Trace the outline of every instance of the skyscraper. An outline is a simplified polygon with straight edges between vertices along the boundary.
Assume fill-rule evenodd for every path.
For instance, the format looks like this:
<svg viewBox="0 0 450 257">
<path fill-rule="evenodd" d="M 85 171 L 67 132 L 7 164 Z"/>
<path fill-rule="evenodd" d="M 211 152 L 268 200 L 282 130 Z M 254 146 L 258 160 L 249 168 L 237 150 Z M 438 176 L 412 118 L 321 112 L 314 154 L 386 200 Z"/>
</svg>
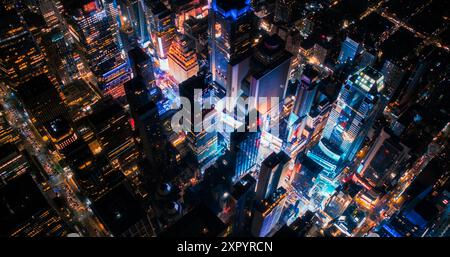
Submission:
<svg viewBox="0 0 450 257">
<path fill-rule="evenodd" d="M 270 155 L 262 162 L 259 174 L 257 186 L 256 191 L 256 195 L 255 200 L 260 201 L 269 198 L 278 188 L 279 182 L 284 169 L 286 169 L 290 158 L 285 152 L 281 151 L 278 154 L 274 152 Z"/>
<path fill-rule="evenodd" d="M 92 208 L 94 212 L 111 234 L 117 237 L 148 237 L 153 235 L 153 230 L 150 224 L 150 217 L 141 204 L 138 199 L 126 185 L 125 183 L 120 183 L 100 198 L 93 202 Z"/>
<path fill-rule="evenodd" d="M 0 144 L 11 143 L 15 143 L 19 141 L 20 139 L 19 135 L 8 122 L 3 112 L 0 112 Z"/>
<path fill-rule="evenodd" d="M 392 96 L 401 83 L 406 73 L 399 64 L 399 62 L 396 62 L 392 60 L 386 60 L 383 65 L 381 72 L 385 78 L 385 82 L 386 86 L 385 95 L 388 97 L 392 97 Z"/>
<path fill-rule="evenodd" d="M 38 0 L 40 12 L 41 12 L 43 17 L 46 22 L 49 29 L 56 29 L 54 28 L 62 29 L 64 20 L 63 19 L 62 15 L 64 10 L 60 0 Z"/>
<path fill-rule="evenodd" d="M 232 132 L 230 136 L 230 153 L 232 157 L 235 162 L 235 174 L 232 180 L 236 181 L 247 173 L 256 165 L 257 161 L 259 144 L 261 135 L 261 132 Z"/>
<path fill-rule="evenodd" d="M 148 88 L 144 80 L 141 76 L 138 76 L 124 84 L 127 101 L 129 105 L 131 116 L 135 119 L 139 109 L 151 102 L 151 96 Z"/>
<path fill-rule="evenodd" d="M 78 136 L 67 120 L 63 116 L 59 116 L 54 119 L 44 124 L 44 126 L 46 133 L 45 135 L 52 144 L 52 145 L 58 152 L 64 156 L 69 155 L 72 151 L 73 146 L 78 142 Z"/>
<path fill-rule="evenodd" d="M 169 60 L 169 70 L 170 74 L 174 77 L 176 81 L 180 83 L 197 74 L 199 70 L 199 67 L 193 41 L 188 38 L 187 36 L 177 35 L 173 41 L 169 50 L 168 56 Z"/>
<path fill-rule="evenodd" d="M 175 24 L 179 32 L 184 34 L 184 22 L 188 20 L 201 18 L 205 17 L 207 13 L 208 1 L 198 0 L 169 0 L 170 5 L 170 9 L 174 12 L 176 17 Z"/>
<path fill-rule="evenodd" d="M 130 25 L 134 33 L 137 37 L 138 43 L 142 46 L 147 46 L 150 40 L 150 36 L 148 26 L 146 19 L 145 12 L 144 0 L 117 0 L 118 4 L 120 7 L 122 17 L 121 22 L 125 22 Z"/>
<path fill-rule="evenodd" d="M 256 100 L 261 97 L 269 98 L 270 97 L 278 97 L 281 101 L 285 97 L 291 63 L 293 55 L 285 49 L 285 43 L 278 35 L 274 34 L 274 35 L 264 37 L 256 47 L 251 62 L 250 95 Z M 254 104 L 259 112 L 264 115 L 273 108 L 278 108 L 281 106 L 269 106 L 270 99 L 267 99 L 267 103 L 265 104 L 258 102 Z"/>
<path fill-rule="evenodd" d="M 83 137 L 88 144 L 91 150 L 95 154 L 100 154 L 105 156 L 114 168 L 120 170 L 125 174 L 129 174 L 136 170 L 137 160 L 139 153 L 132 134 L 129 114 L 116 102 L 112 98 L 107 98 L 96 104 L 93 109 L 93 113 L 82 122 L 84 134 Z"/>
<path fill-rule="evenodd" d="M 131 78 L 131 71 L 125 55 L 122 50 L 117 38 L 117 26 L 110 26 L 115 19 L 100 0 L 71 0 L 64 2 L 68 15 L 69 30 L 83 53 L 84 57 L 96 80 L 101 90 L 109 90 L 126 82 Z"/>
<path fill-rule="evenodd" d="M 3 3 L 0 7 L 0 16 L 2 17 L 2 21 L 0 25 L 0 75 L 2 80 L 13 85 L 25 82 L 34 77 L 48 72 L 48 69 L 44 54 L 40 50 L 32 35 L 17 12 L 15 8 L 6 9 Z"/>
<path fill-rule="evenodd" d="M 48 62 L 50 67 L 58 77 L 63 84 L 66 85 L 74 81 L 74 79 L 79 78 L 79 73 L 77 67 L 77 63 L 74 57 L 75 56 L 73 44 L 69 44 L 66 35 L 60 29 L 56 28 L 44 36 L 45 43 L 46 43 L 45 47 L 47 55 Z"/>
<path fill-rule="evenodd" d="M 209 127 L 205 127 L 199 132 L 194 131 L 194 127 L 200 124 L 192 123 L 193 127 L 191 131 L 187 132 L 187 139 L 189 143 L 189 146 L 196 155 L 200 171 L 202 172 L 205 170 L 215 162 L 219 156 L 218 145 L 218 132 L 214 130 L 214 128 Z M 211 124 L 212 127 L 214 124 L 218 119 L 218 112 L 214 109 L 209 109 L 202 112 L 204 124 Z"/>
<path fill-rule="evenodd" d="M 234 209 L 233 232 L 234 235 L 242 235 L 243 232 L 248 232 L 250 216 L 253 207 L 255 190 L 256 185 L 256 181 L 249 173 L 243 177 L 233 186 L 231 194 L 234 202 Z"/>
<path fill-rule="evenodd" d="M 159 115 L 157 106 L 154 101 L 150 101 L 145 104 L 140 106 L 136 111 L 133 111 L 133 117 L 139 136 L 143 150 L 144 155 L 151 168 L 151 172 L 148 173 L 150 179 L 170 179 L 175 169 L 173 165 L 175 164 L 174 160 L 175 156 L 174 149 L 170 143 L 163 127 L 162 121 Z"/>
<path fill-rule="evenodd" d="M 326 177 L 334 179 L 340 172 L 341 165 L 347 161 L 352 159 L 359 149 L 373 122 L 376 116 L 381 110 L 385 102 L 382 93 L 384 85 L 384 78 L 382 74 L 370 67 L 366 67 L 352 75 L 347 79 L 340 92 L 337 100 L 331 112 L 322 134 L 320 141 L 313 148 L 308 151 L 308 156 L 323 167 Z"/>
<path fill-rule="evenodd" d="M 208 92 L 208 86 L 205 82 L 205 75 L 199 75 L 190 78 L 182 83 L 180 85 L 180 96 L 187 98 L 191 104 L 190 108 L 191 112 L 190 121 L 182 121 L 187 122 L 188 132 L 186 130 L 188 145 L 195 155 L 197 159 L 200 171 L 203 171 L 213 164 L 219 156 L 218 145 L 218 131 L 214 127 L 218 121 L 220 114 L 214 109 L 204 109 L 196 113 L 194 104 L 204 98 Z M 199 93 L 195 91 L 199 89 Z"/>
<path fill-rule="evenodd" d="M 318 85 L 319 80 L 320 82 L 319 74 L 312 66 L 308 64 L 303 70 L 298 84 L 293 112 L 297 115 L 300 120 L 300 124 L 299 131 L 302 132 L 305 127 L 307 118 L 310 112 L 315 98 L 317 93 Z"/>
<path fill-rule="evenodd" d="M 353 62 L 359 50 L 359 43 L 348 37 L 347 36 L 345 40 L 342 44 L 340 53 L 338 58 L 338 62 L 341 63 L 349 63 Z"/>
<path fill-rule="evenodd" d="M 160 69 L 164 70 L 168 70 L 168 62 L 167 58 L 170 46 L 175 37 L 176 30 L 175 25 L 175 21 L 174 13 L 170 10 L 160 1 L 145 1 L 145 9 L 146 17 L 149 27 L 154 50 L 156 51 L 156 55 L 158 59 Z"/>
<path fill-rule="evenodd" d="M 228 1 L 224 0 L 213 0 L 211 4 L 209 23 L 211 51 L 211 56 L 210 61 L 212 76 L 212 80 L 226 91 L 227 96 L 235 97 L 240 95 L 240 85 L 243 78 L 247 75 L 249 63 L 249 55 L 251 51 L 255 29 L 255 19 L 250 4 L 249 0 Z"/>
<path fill-rule="evenodd" d="M 134 48 L 128 52 L 129 59 L 130 61 L 130 65 L 134 73 L 134 76 L 140 76 L 147 87 L 151 87 L 154 86 L 155 78 L 152 58 L 140 48 Z"/>
<path fill-rule="evenodd" d="M 251 226 L 251 232 L 253 236 L 260 237 L 264 237 L 268 236 L 280 219 L 286 200 L 287 194 L 286 190 L 281 186 L 265 199 L 261 201 L 255 202 L 255 208 L 253 214 L 253 218 Z"/>
</svg>

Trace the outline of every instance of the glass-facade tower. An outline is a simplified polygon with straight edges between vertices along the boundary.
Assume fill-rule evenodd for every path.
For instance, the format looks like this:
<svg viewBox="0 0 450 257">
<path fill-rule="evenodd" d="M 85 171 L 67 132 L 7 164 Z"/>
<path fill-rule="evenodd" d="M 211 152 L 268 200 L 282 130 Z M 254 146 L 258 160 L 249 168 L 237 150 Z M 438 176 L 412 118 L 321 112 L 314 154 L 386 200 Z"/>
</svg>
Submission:
<svg viewBox="0 0 450 257">
<path fill-rule="evenodd" d="M 384 78 L 382 74 L 370 67 L 366 67 L 352 75 L 347 79 L 340 92 L 323 131 L 320 141 L 308 152 L 308 156 L 324 168 L 325 176 L 332 179 L 338 175 L 343 165 L 347 160 L 351 160 L 359 149 L 375 118 L 381 109 L 385 102 L 381 93 L 384 87 Z"/>
<path fill-rule="evenodd" d="M 233 68 L 247 56 L 251 49 L 252 45 L 254 17 L 250 4 L 248 0 L 235 1 L 213 0 L 210 15 L 209 25 L 211 36 L 211 69 L 213 81 L 229 92 L 232 87 L 232 83 L 239 83 L 239 81 L 232 81 L 232 78 L 238 78 L 231 73 L 240 73 Z"/>
</svg>

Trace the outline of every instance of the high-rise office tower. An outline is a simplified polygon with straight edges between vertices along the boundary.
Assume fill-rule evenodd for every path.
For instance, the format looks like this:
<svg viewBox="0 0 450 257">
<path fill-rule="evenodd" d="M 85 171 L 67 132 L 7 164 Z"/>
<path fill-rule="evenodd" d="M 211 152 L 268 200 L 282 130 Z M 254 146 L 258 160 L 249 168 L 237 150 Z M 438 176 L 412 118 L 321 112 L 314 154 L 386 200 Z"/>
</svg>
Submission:
<svg viewBox="0 0 450 257">
<path fill-rule="evenodd" d="M 355 41 L 348 37 L 347 36 L 345 40 L 342 44 L 339 56 L 338 57 L 338 62 L 341 63 L 349 63 L 353 62 L 359 50 L 359 43 Z"/>
<path fill-rule="evenodd" d="M 133 117 L 136 129 L 137 129 L 143 150 L 144 157 L 150 165 L 151 171 L 148 175 L 151 180 L 156 179 L 163 179 L 170 180 L 175 170 L 174 164 L 176 164 L 175 155 L 176 155 L 175 150 L 170 143 L 166 134 L 166 132 L 163 126 L 161 118 L 158 112 L 158 108 L 154 101 L 150 101 L 150 102 L 140 107 L 133 113 Z"/>
<path fill-rule="evenodd" d="M 136 170 L 139 153 L 132 134 L 129 114 L 116 102 L 109 98 L 107 98 L 93 106 L 93 113 L 83 121 L 83 137 L 88 144 L 91 150 L 95 154 L 101 154 L 107 157 L 112 166 L 126 174 Z"/>
<path fill-rule="evenodd" d="M 251 62 L 252 67 L 250 81 L 250 96 L 254 97 L 256 102 L 258 98 L 264 97 L 267 98 L 274 97 L 278 97 L 280 104 L 285 97 L 291 63 L 293 55 L 285 49 L 285 43 L 278 35 L 274 34 L 274 35 L 264 37 L 256 47 Z M 254 104 L 259 112 L 264 115 L 273 108 L 278 108 L 281 106 L 272 106 L 268 103 L 272 103 L 269 98 L 265 103 L 258 102 Z"/>
<path fill-rule="evenodd" d="M 100 92 L 96 91 L 95 88 L 89 85 L 87 81 L 81 79 L 77 79 L 60 87 L 61 88 L 61 92 L 64 96 L 64 100 L 65 104 L 69 107 L 70 116 L 74 122 L 89 114 L 91 110 L 91 106 L 95 105 L 96 102 L 100 100 L 101 97 Z"/>
<path fill-rule="evenodd" d="M 191 148 L 194 152 L 197 157 L 198 162 L 200 171 L 202 172 L 205 170 L 215 162 L 219 156 L 218 147 L 218 132 L 213 130 L 215 129 L 210 127 L 205 127 L 199 132 L 194 132 L 193 130 L 187 134 L 187 139 Z M 211 126 L 214 126 L 214 121 L 218 119 L 218 115 L 217 111 L 213 109 L 209 109 L 202 112 L 203 117 L 206 124 L 211 124 Z M 198 126 L 200 124 L 193 124 L 194 126 Z"/>
<path fill-rule="evenodd" d="M 119 170 L 114 168 L 106 156 L 102 154 L 101 149 L 98 144 L 87 144 L 83 142 L 70 156 L 66 157 L 67 162 L 73 170 L 74 178 L 81 192 L 85 195 L 92 201 L 94 201 L 109 191 L 118 184 L 122 182 L 125 178 L 124 174 Z M 85 129 L 82 126 L 81 129 Z"/>
<path fill-rule="evenodd" d="M 46 41 L 45 49 L 46 49 L 48 63 L 53 72 L 65 86 L 70 83 L 75 79 L 79 78 L 79 74 L 75 57 L 73 44 L 69 44 L 65 35 L 59 28 L 55 28 L 43 37 Z"/>
<path fill-rule="evenodd" d="M 223 237 L 227 235 L 227 225 L 222 222 L 213 211 L 209 209 L 207 205 L 203 203 L 199 203 L 185 215 L 160 235 L 162 237 L 169 238 L 180 237 Z"/>
<path fill-rule="evenodd" d="M 32 176 L 37 174 L 43 172 L 42 167 L 38 167 L 37 165 L 26 152 L 20 152 L 16 147 L 11 144 L 0 145 L 0 193 L 2 197 L 0 199 L 0 218 L 1 222 L 0 231 L 0 236 L 25 237 L 41 237 L 66 236 L 70 231 L 67 225 L 51 206 Z"/>
<path fill-rule="evenodd" d="M 68 28 L 67 23 L 63 16 L 65 12 L 64 7 L 60 0 L 37 0 L 40 12 L 47 26 L 42 30 L 46 32 L 42 34 L 43 42 L 41 42 L 41 47 L 45 52 L 52 75 L 54 75 L 65 85 L 72 82 L 74 79 L 79 78 L 75 49 L 73 44 L 74 40 L 70 34 Z"/>
<path fill-rule="evenodd" d="M 140 108 L 150 103 L 151 101 L 151 96 L 148 88 L 144 80 L 141 76 L 138 76 L 124 84 L 127 101 L 129 105 L 131 115 L 134 119 Z"/>
<path fill-rule="evenodd" d="M 208 52 L 207 50 L 209 42 L 208 37 L 208 18 L 206 15 L 204 18 L 198 19 L 190 19 L 186 20 L 183 24 L 184 35 L 188 37 L 192 40 L 194 40 L 195 46 L 195 51 L 203 57 L 208 57 Z"/>
<path fill-rule="evenodd" d="M 249 56 L 251 52 L 252 45 L 255 32 L 255 18 L 251 8 L 249 0 L 230 1 L 222 0 L 213 0 L 211 4 L 211 8 L 209 16 L 209 26 L 211 53 L 210 63 L 212 75 L 212 80 L 221 87 L 226 90 L 226 95 L 230 97 L 236 97 L 240 95 L 241 87 L 240 89 L 242 79 L 246 76 L 249 69 Z M 233 103 L 228 103 L 228 111 L 233 108 Z"/>
<path fill-rule="evenodd" d="M 321 138 L 318 144 L 308 151 L 308 156 L 323 167 L 326 177 L 333 179 L 340 173 L 342 164 L 349 160 L 351 160 L 359 149 L 364 139 L 372 125 L 376 116 L 381 110 L 385 102 L 382 92 L 384 87 L 384 78 L 381 73 L 370 67 L 366 67 L 352 75 L 347 79 L 340 92 L 337 100 L 331 112 L 322 134 Z"/>
<path fill-rule="evenodd" d="M 67 19 L 70 33 L 78 44 L 88 65 L 95 77 L 100 89 L 105 91 L 112 90 L 117 86 L 121 85 L 131 78 L 131 73 L 129 65 L 118 41 L 117 36 L 117 26 L 111 26 L 115 18 L 109 10 L 109 3 L 107 7 L 99 0 L 72 0 L 63 2 L 68 15 Z"/>
<path fill-rule="evenodd" d="M 386 60 L 383 65 L 381 72 L 383 75 L 385 79 L 386 90 L 385 91 L 385 95 L 390 98 L 395 92 L 401 83 L 406 73 L 404 69 L 403 70 L 399 63 L 392 60 Z"/>
<path fill-rule="evenodd" d="M 0 160 L 1 164 L 0 169 L 1 184 L 3 185 L 7 183 L 8 181 L 26 173 L 31 166 L 31 162 L 26 152 L 21 152 L 15 145 L 10 143 L 0 145 L 0 152 L 1 156 Z M 36 170 L 33 171 L 36 172 Z"/>
<path fill-rule="evenodd" d="M 194 111 L 194 104 L 197 103 L 206 96 L 208 90 L 208 86 L 206 83 L 204 75 L 197 75 L 199 76 L 194 76 L 180 84 L 180 96 L 187 98 L 191 104 L 191 114 L 190 121 L 186 120 L 188 131 L 186 130 L 188 145 L 193 152 L 194 152 L 198 162 L 199 168 L 202 173 L 205 170 L 215 162 L 219 156 L 218 147 L 218 131 L 214 127 L 219 118 L 219 113 L 214 109 L 204 109 L 198 112 Z"/>
<path fill-rule="evenodd" d="M 311 137 L 312 134 L 310 128 L 315 128 L 315 126 L 307 126 L 311 125 L 309 121 L 311 116 L 310 116 L 313 105 L 316 99 L 320 81 L 319 73 L 311 64 L 306 64 L 304 68 L 298 67 L 296 72 L 291 80 L 296 87 L 295 98 L 291 112 L 288 119 L 285 133 L 285 137 L 288 143 L 289 150 L 286 150 L 294 155 L 305 146 Z"/>
<path fill-rule="evenodd" d="M 276 0 L 275 4 L 274 21 L 277 22 L 283 23 L 287 25 L 291 25 L 294 22 L 300 17 L 301 13 L 301 1 L 297 0 Z"/>
<path fill-rule="evenodd" d="M 253 218 L 251 226 L 251 232 L 253 236 L 260 237 L 264 237 L 268 236 L 280 219 L 286 200 L 287 196 L 286 190 L 282 186 L 273 192 L 265 199 L 261 201 L 256 201 L 253 213 Z"/>
<path fill-rule="evenodd" d="M 256 184 L 256 180 L 249 174 L 248 174 L 243 177 L 235 184 L 233 186 L 231 194 L 234 204 L 233 235 L 241 235 L 247 231 L 250 226 L 250 219 L 254 201 L 254 197 Z"/>
<path fill-rule="evenodd" d="M 144 0 L 118 0 L 117 2 L 120 7 L 121 15 L 120 23 L 124 23 L 132 28 L 134 33 L 137 37 L 137 41 L 141 46 L 146 47 L 150 40 L 150 36 L 148 28 L 146 19 L 145 12 Z"/>
<path fill-rule="evenodd" d="M 230 136 L 230 153 L 235 163 L 235 173 L 233 177 L 233 181 L 236 181 L 250 171 L 256 165 L 258 157 L 258 150 L 261 136 L 261 132 L 232 132 Z"/>
<path fill-rule="evenodd" d="M 2 4 L 0 6 L 0 16 L 2 17 L 2 21 L 0 25 L 0 75 L 3 80 L 8 83 L 11 83 L 13 86 L 27 81 L 32 78 L 48 72 L 48 69 L 44 54 L 40 50 L 32 35 L 26 26 L 14 7 L 8 8 Z"/>
<path fill-rule="evenodd" d="M 38 0 L 39 6 L 40 11 L 49 29 L 62 29 L 64 21 L 62 16 L 64 11 L 63 5 L 62 4 L 60 0 Z"/>
<path fill-rule="evenodd" d="M 372 66 L 375 64 L 376 58 L 375 54 L 368 50 L 364 49 L 360 52 L 362 53 L 357 57 L 358 64 L 356 67 L 357 70 L 364 68 L 368 66 Z"/>
<path fill-rule="evenodd" d="M 290 158 L 283 150 L 278 153 L 272 153 L 262 162 L 259 174 L 257 186 L 256 191 L 256 195 L 255 200 L 260 201 L 269 198 L 278 188 L 282 173 L 285 168 L 286 170 Z"/>
<path fill-rule="evenodd" d="M 169 69 L 169 73 L 174 77 L 176 81 L 180 83 L 197 74 L 199 70 L 199 67 L 195 50 L 194 42 L 187 37 L 181 35 L 177 35 L 173 41 L 169 50 L 168 57 Z"/>
<path fill-rule="evenodd" d="M 143 80 L 146 86 L 150 87 L 154 86 L 155 78 L 153 66 L 152 58 L 140 48 L 134 48 L 128 52 L 129 59 L 130 63 L 130 65 L 134 73 L 134 76 L 140 76 Z"/>
<path fill-rule="evenodd" d="M 312 106 L 317 93 L 318 83 L 320 81 L 319 74 L 312 66 L 308 64 L 303 70 L 300 78 L 297 83 L 298 83 L 295 102 L 294 106 L 293 111 L 299 118 L 302 122 L 300 127 L 300 131 L 303 131 L 306 121 L 307 115 L 309 115 Z"/>
<path fill-rule="evenodd" d="M 152 41 L 153 47 L 156 52 L 156 56 L 158 57 L 159 65 L 160 69 L 164 70 L 168 70 L 168 62 L 167 58 L 170 46 L 175 37 L 176 30 L 174 21 L 175 17 L 173 12 L 166 7 L 161 1 L 145 1 L 145 8 L 146 18 L 148 23 Z"/>
</svg>

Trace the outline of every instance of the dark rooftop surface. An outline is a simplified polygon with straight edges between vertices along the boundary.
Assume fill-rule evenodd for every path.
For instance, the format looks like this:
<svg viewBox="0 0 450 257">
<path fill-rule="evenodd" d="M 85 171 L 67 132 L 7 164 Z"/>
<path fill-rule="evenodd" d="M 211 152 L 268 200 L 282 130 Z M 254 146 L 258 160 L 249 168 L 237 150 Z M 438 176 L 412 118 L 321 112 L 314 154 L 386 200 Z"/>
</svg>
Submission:
<svg viewBox="0 0 450 257">
<path fill-rule="evenodd" d="M 203 204 L 198 205 L 174 224 L 167 229 L 161 236 L 164 237 L 215 237 L 221 234 L 225 230 L 226 226 L 208 207 Z"/>
<path fill-rule="evenodd" d="M 70 131 L 71 127 L 67 120 L 64 117 L 60 116 L 53 120 L 46 123 L 44 125 L 49 134 L 54 138 L 59 138 L 66 134 Z"/>
<path fill-rule="evenodd" d="M 273 152 L 262 162 L 262 166 L 268 167 L 271 168 L 275 167 L 276 165 L 283 164 L 288 162 L 290 158 L 284 151 L 282 151 L 277 154 L 278 153 Z"/>
<path fill-rule="evenodd" d="M 9 234 L 9 232 L 19 226 L 31 219 L 31 217 L 37 215 L 41 212 L 50 208 L 49 205 L 29 173 L 25 173 L 11 181 L 10 180 L 6 186 L 0 188 L 0 235 L 4 235 Z"/>
<path fill-rule="evenodd" d="M 93 209 L 94 211 L 105 225 L 113 234 L 117 236 L 123 233 L 133 225 L 135 224 L 145 216 L 145 212 L 139 204 L 139 202 L 126 187 L 124 183 L 121 183 L 105 195 L 93 203 Z"/>
<path fill-rule="evenodd" d="M 89 116 L 89 118 L 94 126 L 99 127 L 104 126 L 105 122 L 109 122 L 109 119 L 113 118 L 118 114 L 120 114 L 124 112 L 123 108 L 116 101 L 112 100 L 110 101 L 105 101 L 100 103 L 95 106 L 94 105 L 94 110 L 93 114 Z"/>
<path fill-rule="evenodd" d="M 18 150 L 13 144 L 7 143 L 8 144 L 4 144 L 0 145 L 0 160 L 9 156 L 13 154 L 18 152 Z"/>
<path fill-rule="evenodd" d="M 254 61 L 253 67 L 254 71 L 252 76 L 258 79 L 262 77 L 266 74 L 274 69 L 283 63 L 291 59 L 293 55 L 285 49 L 285 43 L 278 35 L 274 34 L 275 35 L 265 37 L 256 47 L 254 54 L 253 63 Z"/>
<path fill-rule="evenodd" d="M 0 15 L 1 19 L 0 26 L 0 34 L 1 38 L 5 38 L 13 35 L 8 34 L 4 34 L 8 31 L 9 31 L 13 28 L 19 27 L 21 25 L 19 15 L 18 17 L 17 12 L 10 10 L 6 10 L 2 7 L 0 7 Z"/>
<path fill-rule="evenodd" d="M 256 185 L 256 180 L 249 174 L 247 174 L 247 175 L 240 179 L 233 187 L 232 191 L 232 195 L 235 199 L 239 199 L 242 195 L 246 193 L 252 188 Z"/>
<path fill-rule="evenodd" d="M 31 79 L 27 82 L 22 84 L 17 88 L 18 94 L 21 99 L 26 101 L 29 100 L 31 101 L 33 98 L 39 95 L 46 94 L 50 91 L 55 91 L 56 93 L 56 90 L 46 75 L 40 75 Z"/>
<path fill-rule="evenodd" d="M 449 167 L 448 162 L 446 165 L 444 160 L 440 158 L 436 158 L 431 161 L 423 170 L 417 177 L 405 193 L 412 198 L 416 197 L 423 192 L 428 188 L 432 186 Z"/>
<path fill-rule="evenodd" d="M 196 76 L 191 77 L 180 84 L 179 83 L 179 88 L 180 96 L 183 96 L 191 100 L 194 96 L 194 90 L 196 89 L 205 90 L 208 86 L 205 82 L 205 77 L 196 75 Z"/>
</svg>

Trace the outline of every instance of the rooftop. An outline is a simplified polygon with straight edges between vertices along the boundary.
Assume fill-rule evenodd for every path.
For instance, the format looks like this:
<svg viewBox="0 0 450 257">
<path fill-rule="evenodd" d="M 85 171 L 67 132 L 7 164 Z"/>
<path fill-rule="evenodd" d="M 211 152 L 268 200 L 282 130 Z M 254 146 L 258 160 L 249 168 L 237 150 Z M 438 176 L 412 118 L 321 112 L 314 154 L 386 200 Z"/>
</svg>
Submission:
<svg viewBox="0 0 450 257">
<path fill-rule="evenodd" d="M 199 204 L 193 209 L 174 224 L 167 229 L 161 236 L 164 237 L 214 237 L 218 236 L 225 230 L 226 226 L 208 207 L 203 204 Z"/>
</svg>

